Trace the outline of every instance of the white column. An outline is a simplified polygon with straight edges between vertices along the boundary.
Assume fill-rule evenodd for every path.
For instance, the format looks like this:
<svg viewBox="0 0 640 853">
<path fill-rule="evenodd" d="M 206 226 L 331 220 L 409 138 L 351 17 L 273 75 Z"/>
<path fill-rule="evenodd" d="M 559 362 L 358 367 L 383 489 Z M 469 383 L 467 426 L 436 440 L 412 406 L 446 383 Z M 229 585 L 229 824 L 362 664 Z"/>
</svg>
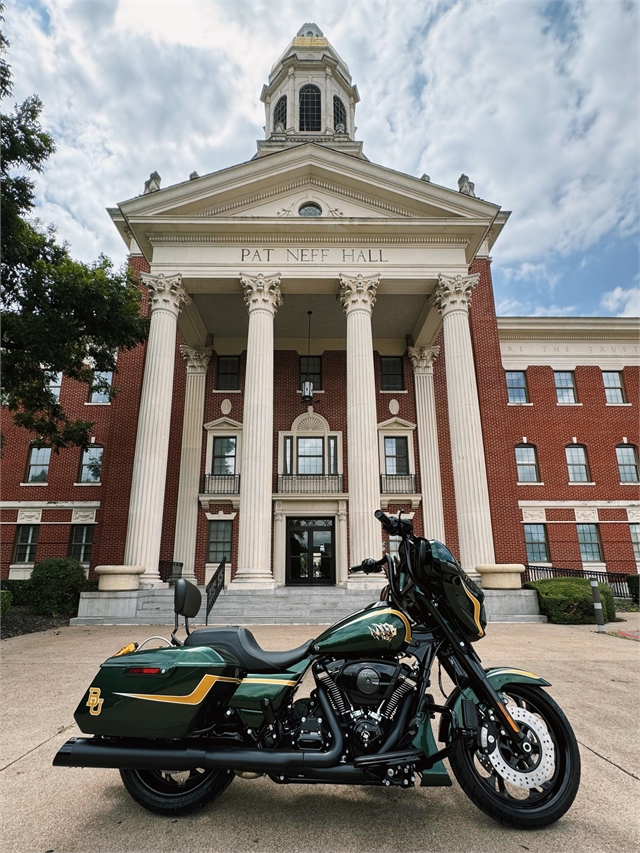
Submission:
<svg viewBox="0 0 640 853">
<path fill-rule="evenodd" d="M 435 293 L 435 302 L 443 318 L 449 420 L 460 554 L 460 562 L 465 569 L 472 570 L 479 564 L 493 564 L 495 560 L 486 470 L 477 386 L 468 316 L 472 289 L 478 284 L 479 274 L 468 276 L 440 276 Z"/>
<path fill-rule="evenodd" d="M 274 509 L 274 559 L 273 574 L 276 585 L 283 586 L 286 580 L 285 575 L 286 551 L 286 518 L 283 511 L 282 501 L 276 501 Z"/>
<path fill-rule="evenodd" d="M 378 559 L 381 553 L 382 531 L 373 513 L 379 508 L 379 462 L 371 316 L 380 279 L 379 275 L 364 277 L 360 275 L 353 277 L 341 274 L 340 300 L 347 317 L 347 401 L 350 561 L 354 566 L 366 558 Z"/>
<path fill-rule="evenodd" d="M 166 276 L 141 273 L 141 279 L 148 288 L 151 308 L 151 318 L 140 404 L 131 491 L 125 557 L 125 565 L 143 566 L 145 570 L 141 578 L 141 585 L 157 585 L 160 581 L 158 566 L 160 549 L 171 415 L 177 317 L 183 305 L 190 301 L 181 283 L 181 275 Z"/>
<path fill-rule="evenodd" d="M 195 572 L 194 567 L 198 513 L 198 500 L 200 477 L 206 374 L 212 348 L 192 348 L 182 344 L 180 351 L 186 362 L 186 382 L 176 520 L 173 561 L 183 562 L 182 576 L 195 583 Z"/>
<path fill-rule="evenodd" d="M 422 346 L 418 348 L 408 348 L 408 354 L 413 367 L 416 403 L 418 443 L 421 477 L 423 519 L 426 538 L 445 542 L 445 534 L 436 414 L 434 384 L 433 364 L 441 349 L 437 346 L 429 347 Z"/>
<path fill-rule="evenodd" d="M 279 274 L 268 278 L 259 273 L 259 276 L 241 276 L 249 317 L 243 423 L 242 460 L 240 487 L 240 512 L 238 569 L 232 585 L 254 588 L 274 587 L 274 582 L 271 570 L 272 476 L 273 438 L 273 348 L 274 344 L 273 321 L 277 309 L 282 303 Z"/>
<path fill-rule="evenodd" d="M 348 570 L 349 566 L 348 559 L 348 535 L 347 512 L 347 501 L 340 501 L 337 519 L 336 579 L 336 583 L 340 585 L 346 584 L 348 577 Z"/>
</svg>

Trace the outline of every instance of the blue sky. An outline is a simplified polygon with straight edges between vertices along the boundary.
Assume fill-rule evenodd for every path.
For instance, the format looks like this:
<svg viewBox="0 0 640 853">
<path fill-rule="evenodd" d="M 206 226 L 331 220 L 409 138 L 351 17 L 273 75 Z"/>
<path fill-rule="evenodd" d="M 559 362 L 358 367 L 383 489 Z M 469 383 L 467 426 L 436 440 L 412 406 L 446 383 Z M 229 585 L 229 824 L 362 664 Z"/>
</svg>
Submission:
<svg viewBox="0 0 640 853">
<path fill-rule="evenodd" d="M 499 314 L 638 316 L 640 305 L 638 246 L 638 3 L 625 0 L 418 0 L 314 0 L 9 0 L 5 14 L 16 101 L 35 91 L 45 103 L 43 122 L 56 138 L 57 151 L 38 180 L 39 217 L 55 224 L 76 257 L 89 261 L 103 252 L 122 262 L 125 251 L 104 209 L 139 193 L 152 169 L 160 172 L 164 187 L 186 179 L 195 168 L 201 175 L 252 158 L 264 119 L 259 93 L 273 63 L 304 21 L 315 21 L 347 63 L 362 96 L 355 115 L 366 155 L 373 161 L 454 188 L 462 171 L 475 182 L 477 195 L 514 212 L 493 252 L 493 275 Z"/>
</svg>

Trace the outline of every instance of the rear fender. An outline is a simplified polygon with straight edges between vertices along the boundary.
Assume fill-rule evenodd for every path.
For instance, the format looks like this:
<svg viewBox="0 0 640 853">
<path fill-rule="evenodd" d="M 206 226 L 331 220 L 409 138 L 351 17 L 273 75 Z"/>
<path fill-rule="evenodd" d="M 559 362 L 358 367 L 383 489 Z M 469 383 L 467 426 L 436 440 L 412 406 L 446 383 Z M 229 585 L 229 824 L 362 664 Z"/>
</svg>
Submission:
<svg viewBox="0 0 640 853">
<path fill-rule="evenodd" d="M 505 685 L 517 683 L 532 684 L 543 686 L 550 686 L 550 682 L 530 672 L 508 667 L 494 667 L 485 669 L 486 676 L 491 685 L 497 692 L 501 692 Z M 463 689 L 456 688 L 447 699 L 446 706 L 450 708 L 459 721 L 461 721 L 461 707 L 463 698 L 469 699 L 478 705 L 478 699 L 473 690 L 468 687 Z M 451 742 L 451 720 L 448 715 L 442 714 L 440 722 L 438 740 L 447 744 Z"/>
</svg>

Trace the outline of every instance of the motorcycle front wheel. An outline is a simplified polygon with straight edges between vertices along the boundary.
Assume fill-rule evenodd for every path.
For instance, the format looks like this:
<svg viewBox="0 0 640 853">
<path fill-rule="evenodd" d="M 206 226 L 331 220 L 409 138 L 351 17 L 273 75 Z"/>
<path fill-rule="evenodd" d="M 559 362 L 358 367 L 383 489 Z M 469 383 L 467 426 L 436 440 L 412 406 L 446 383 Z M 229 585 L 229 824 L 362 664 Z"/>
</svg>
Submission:
<svg viewBox="0 0 640 853">
<path fill-rule="evenodd" d="M 125 787 L 134 800 L 151 812 L 167 816 L 175 816 L 188 814 L 197 811 L 220 796 L 230 784 L 234 777 L 233 771 L 224 769 L 207 769 L 199 768 L 185 771 L 172 771 L 121 769 L 120 774 Z"/>
<path fill-rule="evenodd" d="M 562 710 L 540 687 L 520 684 L 504 686 L 502 693 L 507 698 L 509 711 L 525 735 L 530 747 L 529 755 L 525 758 L 513 753 L 508 739 L 481 714 L 478 739 L 460 740 L 449 759 L 455 777 L 469 798 L 485 813 L 503 824 L 522 829 L 537 829 L 557 821 L 571 806 L 578 790 L 580 778 L 580 757 L 574 733 Z"/>
</svg>

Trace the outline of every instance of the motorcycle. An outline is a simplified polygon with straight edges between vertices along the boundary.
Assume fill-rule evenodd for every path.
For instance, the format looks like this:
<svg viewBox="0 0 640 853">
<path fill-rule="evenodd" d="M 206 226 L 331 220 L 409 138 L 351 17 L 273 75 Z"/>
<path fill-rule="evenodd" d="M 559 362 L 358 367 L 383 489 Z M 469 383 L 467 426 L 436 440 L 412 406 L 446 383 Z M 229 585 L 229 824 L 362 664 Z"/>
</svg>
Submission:
<svg viewBox="0 0 640 853">
<path fill-rule="evenodd" d="M 175 582 L 175 630 L 164 646 L 148 648 L 131 643 L 105 661 L 75 711 L 75 721 L 87 738 L 70 738 L 54 757 L 54 766 L 118 768 L 127 791 L 141 805 L 152 812 L 174 816 L 193 812 L 219 797 L 236 777 L 255 778 L 266 775 L 277 784 L 318 784 L 371 785 L 404 788 L 452 785 L 444 758 L 464 791 L 481 810 L 503 824 L 525 829 L 537 829 L 558 820 L 571 806 L 580 784 L 580 758 L 574 732 L 562 711 L 543 689 L 549 682 L 535 674 L 510 667 L 483 668 L 472 644 L 485 635 L 484 595 L 443 544 L 414 535 L 410 520 L 375 512 L 386 533 L 401 538 L 399 559 L 366 560 L 349 571 L 386 572 L 388 584 L 379 600 L 331 626 L 319 636 L 290 651 L 265 651 L 245 627 L 208 627 L 190 631 L 189 622 L 201 609 L 201 591 L 184 579 Z M 445 695 L 440 672 L 443 668 L 454 687 L 441 705 L 429 691 L 432 668 L 437 659 L 440 690 Z M 314 686 L 309 696 L 296 698 L 296 691 L 310 668 Z M 177 639 L 179 615 L 185 617 L 186 639 Z M 439 749 L 431 725 L 438 716 Z"/>
</svg>

